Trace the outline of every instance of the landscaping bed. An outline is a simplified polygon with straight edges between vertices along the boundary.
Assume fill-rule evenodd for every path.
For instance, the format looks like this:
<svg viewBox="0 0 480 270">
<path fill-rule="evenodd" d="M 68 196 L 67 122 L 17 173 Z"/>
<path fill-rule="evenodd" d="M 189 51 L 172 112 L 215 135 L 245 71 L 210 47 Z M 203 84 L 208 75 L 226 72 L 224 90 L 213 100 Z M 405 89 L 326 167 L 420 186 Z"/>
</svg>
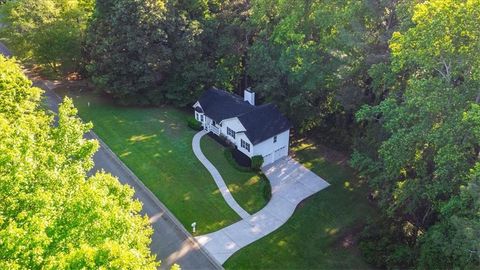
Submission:
<svg viewBox="0 0 480 270">
<path fill-rule="evenodd" d="M 72 97 L 82 119 L 93 123 L 95 132 L 141 180 L 173 213 L 187 229 L 190 229 L 190 223 L 197 222 L 197 235 L 215 231 L 241 219 L 225 202 L 211 176 L 195 156 L 191 147 L 193 135 L 197 132 L 190 129 L 187 125 L 187 119 L 192 115 L 171 107 L 152 108 L 125 107 L 117 106 L 106 100 L 88 92 L 81 92 L 63 89 L 57 92 Z"/>
<path fill-rule="evenodd" d="M 201 141 L 201 147 L 202 151 L 207 158 L 218 170 L 228 187 L 232 195 L 242 208 L 251 214 L 255 213 L 265 206 L 270 198 L 271 194 L 270 184 L 266 176 L 262 173 L 239 165 L 235 165 L 235 161 L 227 158 L 230 151 L 228 144 L 224 144 L 219 142 L 211 136 L 204 136 Z"/>
<path fill-rule="evenodd" d="M 80 95 L 73 95 L 75 104 L 84 120 L 93 122 L 95 131 L 147 186 L 175 215 L 188 229 L 192 222 L 197 221 L 197 235 L 218 230 L 241 219 L 228 207 L 211 177 L 194 155 L 190 145 L 195 132 L 186 125 L 189 114 L 171 107 L 153 108 L 132 108 L 116 106 L 103 99 L 87 93 Z M 362 260 L 355 243 L 359 224 L 364 224 L 366 219 L 376 215 L 376 210 L 369 204 L 364 184 L 355 179 L 353 173 L 348 167 L 327 161 L 323 157 L 323 153 L 313 145 L 305 143 L 291 148 L 298 161 L 328 181 L 332 185 L 302 202 L 290 220 L 276 231 L 234 254 L 223 266 L 228 269 L 365 269 L 370 267 Z M 263 195 L 262 180 L 253 172 L 243 172 L 251 176 L 230 177 L 242 173 L 227 158 L 220 145 L 207 136 L 202 139 L 202 149 L 205 154 L 221 173 L 239 204 L 251 213 L 264 207 L 267 201 Z"/>
</svg>

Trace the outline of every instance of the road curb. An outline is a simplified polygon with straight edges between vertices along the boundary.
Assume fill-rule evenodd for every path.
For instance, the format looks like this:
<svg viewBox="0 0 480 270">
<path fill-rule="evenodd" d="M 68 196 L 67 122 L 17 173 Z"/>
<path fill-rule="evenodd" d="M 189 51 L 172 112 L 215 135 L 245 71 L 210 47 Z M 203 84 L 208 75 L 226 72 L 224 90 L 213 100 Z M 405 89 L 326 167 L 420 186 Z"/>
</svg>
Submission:
<svg viewBox="0 0 480 270">
<path fill-rule="evenodd" d="M 88 132 L 94 139 L 98 140 L 100 144 L 106 151 L 110 153 L 112 158 L 122 167 L 126 170 L 126 171 L 139 185 L 148 195 L 152 201 L 165 211 L 166 216 L 187 236 L 187 239 L 191 241 L 195 247 L 197 247 L 212 263 L 214 265 L 218 267 L 218 269 L 223 269 L 220 263 L 207 251 L 202 247 L 199 243 L 185 228 L 180 222 L 173 214 L 145 185 L 118 157 L 108 146 L 101 138 L 92 131 Z"/>
<path fill-rule="evenodd" d="M 224 269 L 220 263 L 206 250 L 202 247 L 199 243 L 185 228 L 180 222 L 173 214 L 145 185 L 130 169 L 130 168 L 123 163 L 118 157 L 99 136 L 92 131 L 89 131 L 87 134 L 91 135 L 93 139 L 97 140 L 101 146 L 110 154 L 110 157 L 114 159 L 127 173 L 138 185 L 149 197 L 158 207 L 165 211 L 166 216 L 187 238 L 193 245 L 195 247 L 206 256 L 208 260 L 218 269 Z M 61 103 L 62 98 L 42 80 L 41 82 L 46 89 L 46 91 L 51 91 Z"/>
</svg>

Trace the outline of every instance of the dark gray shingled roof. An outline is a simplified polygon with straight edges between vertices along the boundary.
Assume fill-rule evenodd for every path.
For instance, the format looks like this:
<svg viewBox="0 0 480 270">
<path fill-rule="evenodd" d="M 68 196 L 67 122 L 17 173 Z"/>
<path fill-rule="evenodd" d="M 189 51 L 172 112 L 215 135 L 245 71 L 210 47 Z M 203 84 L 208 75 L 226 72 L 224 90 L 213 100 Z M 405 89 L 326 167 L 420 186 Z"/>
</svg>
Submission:
<svg viewBox="0 0 480 270">
<path fill-rule="evenodd" d="M 229 93 L 225 91 L 213 88 L 204 92 L 200 98 L 199 102 L 204 111 L 205 114 L 217 122 L 230 118 L 238 116 L 242 114 L 250 111 L 256 107 L 243 100 L 243 98 L 237 95 Z"/>
<path fill-rule="evenodd" d="M 221 122 L 222 120 L 234 117 L 238 117 L 243 126 L 247 129 L 246 134 L 249 139 L 254 145 L 274 136 L 291 128 L 290 122 L 283 115 L 274 104 L 267 104 L 259 106 L 254 106 L 244 100 L 240 96 L 221 90 L 212 88 L 204 92 L 200 98 L 199 102 L 206 115 L 217 122 Z"/>
<path fill-rule="evenodd" d="M 246 128 L 246 135 L 254 145 L 274 136 L 291 128 L 291 125 L 287 118 L 283 116 L 283 115 L 274 104 L 266 104 L 264 105 L 258 106 L 253 110 L 238 117 L 243 126 Z"/>
</svg>

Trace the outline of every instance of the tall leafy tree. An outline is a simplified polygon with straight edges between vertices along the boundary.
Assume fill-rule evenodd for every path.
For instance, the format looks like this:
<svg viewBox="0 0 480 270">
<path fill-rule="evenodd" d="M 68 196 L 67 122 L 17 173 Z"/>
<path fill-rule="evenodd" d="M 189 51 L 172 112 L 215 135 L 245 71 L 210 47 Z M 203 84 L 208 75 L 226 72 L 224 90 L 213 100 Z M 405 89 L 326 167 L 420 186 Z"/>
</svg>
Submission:
<svg viewBox="0 0 480 270">
<path fill-rule="evenodd" d="M 269 1 L 257 0 L 252 2 L 252 22 L 259 30 L 259 34 L 254 37 L 253 45 L 249 51 L 248 72 L 253 81 L 254 88 L 263 96 L 279 104 L 282 110 L 288 114 L 300 131 L 312 130 L 320 126 L 325 126 L 331 119 L 335 125 L 335 112 L 339 117 L 342 111 L 338 89 L 343 87 L 348 88 L 347 81 L 356 83 L 357 71 L 363 62 L 364 35 L 366 31 L 366 23 L 364 18 L 368 16 L 366 6 L 360 1 Z"/>
<path fill-rule="evenodd" d="M 250 28 L 248 22 L 250 8 L 249 1 L 241 0 L 218 1 L 214 0 L 207 1 L 200 0 L 196 1 L 168 1 L 168 28 L 169 46 L 172 50 L 172 61 L 177 64 L 171 66 L 166 82 L 162 87 L 166 93 L 169 102 L 182 106 L 194 101 L 205 88 L 215 86 L 230 91 L 235 91 L 244 87 L 243 81 L 245 70 L 245 63 L 247 51 L 251 39 Z"/>
<path fill-rule="evenodd" d="M 95 84 L 105 92 L 124 103 L 138 104 L 159 103 L 165 101 L 165 94 L 158 88 L 165 79 L 165 75 L 171 63 L 171 51 L 168 45 L 166 29 L 166 8 L 164 2 L 155 0 L 123 0 L 119 1 L 107 0 L 98 0 L 95 7 L 95 12 L 87 33 L 85 54 L 87 59 L 86 68 Z"/>
<path fill-rule="evenodd" d="M 150 237 L 152 231 L 147 218 L 139 215 L 141 208 L 140 202 L 132 200 L 133 190 L 120 184 L 117 179 L 106 173 L 99 173 L 87 178 L 87 172 L 93 167 L 92 156 L 99 146 L 96 141 L 84 139 L 84 134 L 91 128 L 91 124 L 83 124 L 77 116 L 71 100 L 66 99 L 60 107 L 57 123 L 54 127 L 53 116 L 41 108 L 41 89 L 31 87 L 31 82 L 22 74 L 19 66 L 14 61 L 0 57 L 0 129 L 0 269 L 155 269 L 157 263 L 149 251 Z"/>
<path fill-rule="evenodd" d="M 374 126 L 380 126 L 385 133 L 386 139 L 378 145 L 378 156 L 358 150 L 353 157 L 353 164 L 368 176 L 386 216 L 401 234 L 413 256 L 416 248 L 423 249 L 418 240 L 423 238 L 431 239 L 430 228 L 435 224 L 442 224 L 445 220 L 441 218 L 445 206 L 451 203 L 452 198 L 459 194 L 461 187 L 470 181 L 470 171 L 478 161 L 479 145 L 476 131 L 480 125 L 478 117 L 465 118 L 465 115 L 476 115 L 474 111 L 479 101 L 479 69 L 480 32 L 477 26 L 480 22 L 480 2 L 476 0 L 458 1 L 449 0 L 445 1 L 430 1 L 416 5 L 412 19 L 413 25 L 407 31 L 394 33 L 390 46 L 392 52 L 391 77 L 398 81 L 393 84 L 390 95 L 377 106 L 363 108 L 357 115 L 358 119 Z M 450 265 L 457 265 L 456 257 L 452 256 L 448 258 Z M 470 265 L 463 260 L 462 265 Z M 395 250 L 389 256 L 395 256 Z"/>
<path fill-rule="evenodd" d="M 208 56 L 211 49 L 202 39 L 205 29 L 205 24 L 212 16 L 212 10 L 216 4 L 212 1 L 197 0 L 191 1 L 173 0 L 167 2 L 167 25 L 166 29 L 168 38 L 168 46 L 172 51 L 171 60 L 174 64 L 170 66 L 166 79 L 161 88 L 165 96 L 165 101 L 176 105 L 183 106 L 193 101 L 200 92 L 212 84 L 212 75 L 211 62 Z"/>
<path fill-rule="evenodd" d="M 33 60 L 35 64 L 39 64 L 57 72 L 64 71 L 66 72 L 78 69 L 78 65 L 81 59 L 81 48 L 87 23 L 92 13 L 94 0 L 20 0 L 18 1 L 9 1 L 0 6 L 0 22 L 4 24 L 0 30 L 0 34 L 14 50 L 17 57 Z"/>
</svg>

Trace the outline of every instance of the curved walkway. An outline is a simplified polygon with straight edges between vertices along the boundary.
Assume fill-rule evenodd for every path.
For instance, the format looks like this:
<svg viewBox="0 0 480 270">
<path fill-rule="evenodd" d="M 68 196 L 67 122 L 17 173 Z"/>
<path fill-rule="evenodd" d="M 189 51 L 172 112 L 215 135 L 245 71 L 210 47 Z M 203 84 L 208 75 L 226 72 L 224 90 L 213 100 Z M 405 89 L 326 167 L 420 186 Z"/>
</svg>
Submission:
<svg viewBox="0 0 480 270">
<path fill-rule="evenodd" d="M 142 216 L 146 214 L 149 218 L 150 223 L 153 229 L 152 240 L 150 247 L 151 251 L 161 263 L 160 269 L 171 269 L 173 264 L 180 264 L 182 269 L 222 269 L 221 265 L 206 251 L 198 244 L 192 236 L 166 207 L 135 175 L 110 149 L 92 130 L 84 136 L 89 139 L 95 139 L 99 141 L 100 147 L 93 157 L 95 167 L 88 173 L 91 175 L 98 171 L 103 170 L 117 177 L 122 184 L 126 184 L 135 190 L 135 198 L 142 202 Z M 58 113 L 58 107 L 62 100 L 52 89 L 52 82 L 43 81 L 35 81 L 34 85 L 41 88 L 45 91 L 46 104 L 51 111 Z"/>
<path fill-rule="evenodd" d="M 293 214 L 298 204 L 306 198 L 329 186 L 327 182 L 291 158 L 287 157 L 263 168 L 262 169 L 272 185 L 272 197 L 268 204 L 261 210 L 253 215 L 245 217 L 240 221 L 222 229 L 212 233 L 196 237 L 196 239 L 219 263 L 223 264 L 229 257 L 242 248 L 273 232 L 285 223 Z M 209 171 L 214 175 L 209 168 L 211 166 L 214 170 L 216 176 L 219 173 L 200 151 L 201 156 L 206 160 L 209 165 L 209 167 L 202 161 Z M 194 146 L 196 138 L 198 146 L 200 138 L 207 133 L 203 131 L 194 136 Z M 221 176 L 215 180 L 221 191 L 223 196 L 225 190 L 222 190 L 227 185 L 219 185 L 217 180 L 221 180 Z M 228 197 L 232 197 L 227 188 Z"/>
<path fill-rule="evenodd" d="M 192 145 L 193 151 L 196 156 L 209 172 L 212 176 L 221 193 L 223 197 L 227 203 L 242 219 L 249 218 L 250 216 L 235 200 L 231 194 L 225 182 L 218 171 L 214 166 L 205 156 L 202 152 L 200 146 L 200 139 L 209 132 L 203 131 L 199 131 L 194 137 L 192 141 Z"/>
</svg>

